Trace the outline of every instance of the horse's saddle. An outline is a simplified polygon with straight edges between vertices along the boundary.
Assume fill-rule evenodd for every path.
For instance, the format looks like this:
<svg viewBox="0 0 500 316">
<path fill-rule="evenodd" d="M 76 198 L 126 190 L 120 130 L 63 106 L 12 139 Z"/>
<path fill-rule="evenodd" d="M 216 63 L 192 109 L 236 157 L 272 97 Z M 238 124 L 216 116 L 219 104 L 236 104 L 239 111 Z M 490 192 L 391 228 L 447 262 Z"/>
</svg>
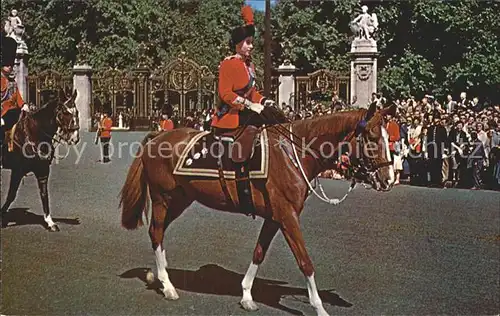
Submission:
<svg viewBox="0 0 500 316">
<path fill-rule="evenodd" d="M 246 126 L 233 131 L 218 133 L 202 132 L 194 136 L 185 149 L 176 165 L 173 174 L 180 175 L 197 176 L 215 178 L 219 178 L 226 199 L 242 212 L 248 215 L 255 215 L 255 210 L 252 198 L 250 179 L 266 179 L 268 174 L 269 154 L 267 131 L 253 126 Z M 235 180 L 238 196 L 238 202 L 232 199 L 227 188 L 226 180 Z"/>
<path fill-rule="evenodd" d="M 238 129 L 221 133 L 214 132 L 215 138 L 217 140 L 229 142 L 232 145 L 230 149 L 231 150 L 230 155 L 231 160 L 235 163 L 243 163 L 250 159 L 253 154 L 256 141 L 256 137 L 259 132 L 258 128 L 254 126 L 247 126 L 240 129 Z"/>
<path fill-rule="evenodd" d="M 242 164 L 246 165 L 249 172 L 248 177 L 251 179 L 267 179 L 269 160 L 268 135 L 266 130 L 261 130 L 252 126 L 248 126 L 233 131 L 218 133 L 212 133 L 207 131 L 198 133 L 193 137 L 182 151 L 173 173 L 177 175 L 216 178 L 220 177 L 219 169 L 221 169 L 225 179 L 230 180 L 236 179 L 236 172 Z"/>
</svg>

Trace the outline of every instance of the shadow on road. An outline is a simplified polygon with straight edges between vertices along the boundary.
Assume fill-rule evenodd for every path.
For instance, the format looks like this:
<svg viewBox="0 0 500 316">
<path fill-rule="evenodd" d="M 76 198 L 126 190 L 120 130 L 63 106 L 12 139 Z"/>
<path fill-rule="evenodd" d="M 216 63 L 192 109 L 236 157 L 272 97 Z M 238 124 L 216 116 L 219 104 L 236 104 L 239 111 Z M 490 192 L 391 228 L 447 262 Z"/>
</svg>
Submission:
<svg viewBox="0 0 500 316">
<path fill-rule="evenodd" d="M 200 267 L 197 271 L 174 269 L 168 269 L 169 277 L 174 286 L 178 289 L 190 292 L 205 294 L 225 295 L 239 297 L 242 295 L 241 282 L 243 279 L 244 275 L 230 271 L 213 263 Z M 285 296 L 291 297 L 298 301 L 308 304 L 308 294 L 307 289 L 286 286 L 286 282 L 259 278 L 255 278 L 252 289 L 252 293 L 254 301 L 261 304 L 297 315 L 303 315 L 303 313 L 280 304 L 281 298 Z M 331 290 L 322 290 L 319 294 L 323 302 L 332 306 L 351 307 L 352 305 L 341 298 Z M 121 278 L 132 279 L 137 278 L 146 284 L 146 273 L 148 269 L 144 268 L 136 268 L 127 271 L 120 275 Z M 161 294 L 161 283 L 156 279 L 154 283 L 146 287 Z"/>
<path fill-rule="evenodd" d="M 2 220 L 3 228 L 8 227 L 30 225 L 40 225 L 47 229 L 47 225 L 44 220 L 43 215 L 38 215 L 28 211 L 28 208 L 13 208 L 4 214 L 3 215 Z M 52 218 L 53 222 L 71 225 L 80 225 L 80 220 L 77 218 L 59 218 L 55 217 L 57 218 Z"/>
</svg>

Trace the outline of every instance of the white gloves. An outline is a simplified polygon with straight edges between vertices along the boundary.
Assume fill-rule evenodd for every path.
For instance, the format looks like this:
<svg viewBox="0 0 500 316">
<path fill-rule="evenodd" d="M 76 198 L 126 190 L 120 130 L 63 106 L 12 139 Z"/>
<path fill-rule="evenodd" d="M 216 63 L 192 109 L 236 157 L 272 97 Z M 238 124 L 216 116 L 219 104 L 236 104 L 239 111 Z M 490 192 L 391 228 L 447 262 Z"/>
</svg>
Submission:
<svg viewBox="0 0 500 316">
<path fill-rule="evenodd" d="M 1 126 L 4 126 L 5 124 L 3 117 L 1 120 Z"/>
<path fill-rule="evenodd" d="M 264 106 L 258 103 L 250 103 L 248 106 L 249 109 L 259 114 L 261 113 L 264 108 Z"/>
<path fill-rule="evenodd" d="M 21 109 L 22 111 L 29 112 L 30 111 L 29 108 L 28 104 L 25 103 Z"/>
<path fill-rule="evenodd" d="M 234 103 L 243 105 L 245 107 L 259 114 L 261 113 L 265 106 L 274 106 L 275 102 L 272 100 L 265 100 L 263 105 L 259 103 L 254 103 L 251 101 L 245 98 L 239 96 L 235 99 Z"/>
<path fill-rule="evenodd" d="M 264 106 L 273 106 L 274 108 L 275 104 L 275 101 L 268 99 L 267 98 L 264 102 Z"/>
</svg>

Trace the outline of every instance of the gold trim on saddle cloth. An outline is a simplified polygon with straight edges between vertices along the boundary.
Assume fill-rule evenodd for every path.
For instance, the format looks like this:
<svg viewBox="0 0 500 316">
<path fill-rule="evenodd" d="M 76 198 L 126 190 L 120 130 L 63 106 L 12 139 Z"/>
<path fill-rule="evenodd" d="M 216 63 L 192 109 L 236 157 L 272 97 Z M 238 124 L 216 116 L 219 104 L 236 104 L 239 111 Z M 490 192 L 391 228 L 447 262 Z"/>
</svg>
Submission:
<svg viewBox="0 0 500 316">
<path fill-rule="evenodd" d="M 215 163 L 213 169 L 196 169 L 185 167 L 185 163 L 193 146 L 203 137 L 211 133 L 205 130 L 205 132 L 201 132 L 192 138 L 183 151 L 174 169 L 173 174 L 177 175 L 192 176 L 198 176 L 214 178 L 219 178 L 218 166 Z M 260 136 L 261 163 L 260 170 L 250 171 L 249 176 L 250 179 L 266 179 L 268 175 L 269 163 L 269 147 L 267 131 L 265 129 L 261 131 Z M 232 180 L 236 178 L 235 172 L 224 170 L 224 175 L 225 179 Z M 254 149 L 258 151 L 258 148 Z M 216 161 L 214 158 L 214 164 Z"/>
</svg>

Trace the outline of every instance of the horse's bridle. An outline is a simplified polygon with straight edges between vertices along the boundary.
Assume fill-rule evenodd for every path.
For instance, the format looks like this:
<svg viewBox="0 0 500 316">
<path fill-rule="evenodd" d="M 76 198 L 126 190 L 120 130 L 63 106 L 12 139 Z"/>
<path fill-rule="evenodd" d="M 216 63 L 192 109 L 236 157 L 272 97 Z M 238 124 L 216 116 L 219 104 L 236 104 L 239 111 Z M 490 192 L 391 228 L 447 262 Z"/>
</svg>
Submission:
<svg viewBox="0 0 500 316">
<path fill-rule="evenodd" d="M 64 103 L 60 104 L 56 107 L 56 112 L 55 116 L 57 128 L 63 130 L 65 134 L 70 134 L 79 129 L 79 125 L 73 118 L 69 127 L 65 127 L 60 116 L 66 111 L 73 116 L 77 116 L 72 112 L 72 108 L 69 108 L 66 103 L 70 101 L 69 100 Z M 52 160 L 54 152 L 54 147 L 50 150 L 50 154 L 45 154 L 41 152 L 40 146 L 37 146 L 35 142 L 31 140 L 30 136 L 30 132 L 28 132 L 28 128 L 24 125 L 25 133 L 25 138 L 24 142 L 31 147 L 33 153 L 36 154 L 39 159 L 44 160 Z M 40 130 L 39 132 L 52 140 L 52 145 L 56 145 L 60 144 L 63 140 L 57 131 L 52 136 L 44 130 Z M 27 121 L 27 117 L 23 117 L 22 119 L 25 125 Z"/>
<path fill-rule="evenodd" d="M 62 130 L 64 135 L 68 135 L 80 129 L 79 125 L 77 113 L 73 113 L 73 111 L 77 111 L 76 107 L 72 108 L 68 107 L 66 103 L 70 101 L 69 100 L 64 103 L 58 106 L 56 110 L 56 123 L 58 130 Z M 65 126 L 63 122 L 61 117 L 65 112 L 69 113 L 73 116 L 71 122 L 69 126 Z M 53 138 L 53 142 L 58 145 L 63 140 L 61 136 L 57 131 Z"/>
<path fill-rule="evenodd" d="M 364 152 L 365 150 L 364 146 L 366 141 L 363 135 L 367 125 L 367 121 L 363 118 L 357 125 L 356 129 L 349 138 L 349 142 L 351 141 L 352 137 L 356 137 L 356 143 L 357 147 L 361 152 L 353 160 L 350 156 L 350 161 L 355 163 L 350 165 L 352 169 L 354 175 L 359 178 L 366 177 L 373 179 L 377 171 L 382 168 L 387 167 L 392 165 L 393 163 L 390 161 L 374 164 L 373 161 L 374 159 L 366 156 Z"/>
</svg>

